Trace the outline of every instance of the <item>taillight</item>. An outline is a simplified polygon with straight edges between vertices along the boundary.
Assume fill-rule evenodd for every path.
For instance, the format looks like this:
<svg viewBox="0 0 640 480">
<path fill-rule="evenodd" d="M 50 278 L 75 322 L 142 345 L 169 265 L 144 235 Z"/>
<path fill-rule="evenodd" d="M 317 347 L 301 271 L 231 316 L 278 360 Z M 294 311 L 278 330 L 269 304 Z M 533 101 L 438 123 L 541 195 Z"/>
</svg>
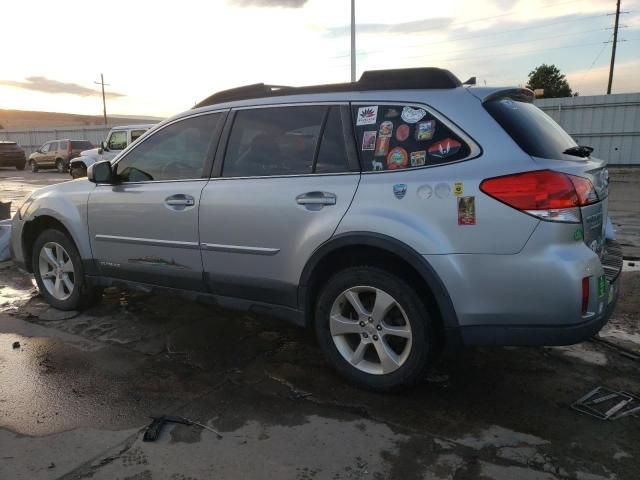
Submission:
<svg viewBox="0 0 640 480">
<path fill-rule="evenodd" d="M 554 171 L 542 170 L 509 175 L 487 179 L 480 184 L 481 191 L 494 198 L 512 207 L 545 220 L 579 223 L 581 219 L 579 207 L 597 202 L 598 198 L 594 188 L 589 179 Z"/>
<path fill-rule="evenodd" d="M 582 280 L 582 298 L 581 311 L 582 315 L 586 315 L 588 307 L 589 301 L 589 277 L 584 277 Z"/>
<path fill-rule="evenodd" d="M 70 155 L 72 152 L 72 146 L 70 141 L 68 144 L 68 154 Z"/>
</svg>

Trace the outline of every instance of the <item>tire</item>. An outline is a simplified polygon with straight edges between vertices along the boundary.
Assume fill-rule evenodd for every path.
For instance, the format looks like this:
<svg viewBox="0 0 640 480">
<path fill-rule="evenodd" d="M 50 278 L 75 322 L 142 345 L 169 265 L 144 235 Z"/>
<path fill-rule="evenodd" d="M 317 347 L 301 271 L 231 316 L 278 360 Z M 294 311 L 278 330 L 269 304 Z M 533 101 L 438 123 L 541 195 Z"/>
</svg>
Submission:
<svg viewBox="0 0 640 480">
<path fill-rule="evenodd" d="M 22 162 L 22 163 L 15 165 L 15 168 L 20 171 L 24 170 L 26 166 L 26 162 Z"/>
<path fill-rule="evenodd" d="M 61 310 L 81 310 L 93 304 L 99 300 L 102 291 L 97 288 L 91 288 L 87 285 L 80 255 L 73 241 L 64 233 L 56 229 L 47 229 L 40 233 L 33 246 L 32 261 L 35 279 L 41 294 L 50 305 Z M 65 273 L 70 284 L 64 280 Z M 54 262 L 61 257 L 62 262 Z M 54 263 L 58 263 L 58 267 L 54 267 Z"/>
<path fill-rule="evenodd" d="M 414 289 L 398 276 L 379 268 L 366 266 L 348 268 L 337 273 L 325 284 L 316 303 L 314 327 L 319 344 L 332 366 L 344 377 L 361 387 L 375 391 L 389 391 L 413 386 L 424 378 L 435 350 L 432 321 L 426 307 Z M 364 315 L 357 315 L 351 299 L 354 293 L 358 299 Z M 384 306 L 389 305 L 380 315 L 373 306 Z M 378 352 L 383 352 L 387 361 L 382 362 L 382 357 Z M 337 322 L 331 318 L 343 318 L 343 322 Z"/>
<path fill-rule="evenodd" d="M 29 164 L 30 168 L 33 173 L 37 173 L 39 169 L 37 164 L 35 160 L 29 160 Z"/>
<path fill-rule="evenodd" d="M 70 173 L 73 179 L 81 178 L 86 176 L 86 168 L 83 166 L 77 166 L 73 165 L 72 164 Z"/>
<path fill-rule="evenodd" d="M 57 159 L 55 163 L 55 166 L 58 173 L 65 173 L 66 170 L 65 169 L 64 161 L 61 159 Z"/>
</svg>

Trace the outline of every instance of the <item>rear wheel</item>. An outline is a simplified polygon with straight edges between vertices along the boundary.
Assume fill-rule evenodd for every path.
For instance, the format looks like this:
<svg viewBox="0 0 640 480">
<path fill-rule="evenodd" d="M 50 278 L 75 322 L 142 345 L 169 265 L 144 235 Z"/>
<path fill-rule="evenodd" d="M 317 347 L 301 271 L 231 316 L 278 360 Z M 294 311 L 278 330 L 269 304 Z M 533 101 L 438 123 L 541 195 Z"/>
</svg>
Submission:
<svg viewBox="0 0 640 480">
<path fill-rule="evenodd" d="M 72 240 L 64 233 L 56 229 L 48 229 L 39 234 L 35 242 L 32 255 L 32 263 L 37 284 L 41 294 L 50 305 L 61 310 L 73 310 L 85 308 L 96 302 L 99 298 L 101 293 L 99 289 L 89 287 L 86 283 L 81 259 L 78 251 Z"/>
<path fill-rule="evenodd" d="M 423 378 L 430 361 L 434 343 L 429 313 L 417 294 L 405 281 L 391 273 L 375 267 L 362 266 L 349 268 L 338 273 L 329 280 L 320 294 L 316 307 L 315 328 L 320 345 L 332 365 L 344 376 L 354 383 L 371 390 L 386 391 L 413 385 Z"/>
<path fill-rule="evenodd" d="M 21 171 L 25 169 L 26 163 L 26 161 L 22 161 L 24 162 L 15 165 L 16 169 Z"/>
<path fill-rule="evenodd" d="M 35 173 L 38 172 L 39 169 L 36 161 L 34 160 L 29 160 L 29 164 L 31 171 Z"/>
<path fill-rule="evenodd" d="M 59 173 L 65 173 L 65 168 L 64 161 L 61 159 L 57 159 L 55 163 L 56 168 Z"/>
</svg>

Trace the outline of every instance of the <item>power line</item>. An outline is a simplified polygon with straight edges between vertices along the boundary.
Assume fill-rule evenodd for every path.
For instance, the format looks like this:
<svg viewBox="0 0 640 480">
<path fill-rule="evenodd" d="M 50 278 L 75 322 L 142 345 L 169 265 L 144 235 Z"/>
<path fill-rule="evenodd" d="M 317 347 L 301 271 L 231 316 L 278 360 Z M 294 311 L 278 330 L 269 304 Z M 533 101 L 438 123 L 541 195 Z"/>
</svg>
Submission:
<svg viewBox="0 0 640 480">
<path fill-rule="evenodd" d="M 592 69 L 606 48 L 607 46 L 607 42 L 605 42 L 593 61 L 585 73 L 582 77 L 577 84 L 578 86 L 582 85 L 585 80 Z"/>
</svg>

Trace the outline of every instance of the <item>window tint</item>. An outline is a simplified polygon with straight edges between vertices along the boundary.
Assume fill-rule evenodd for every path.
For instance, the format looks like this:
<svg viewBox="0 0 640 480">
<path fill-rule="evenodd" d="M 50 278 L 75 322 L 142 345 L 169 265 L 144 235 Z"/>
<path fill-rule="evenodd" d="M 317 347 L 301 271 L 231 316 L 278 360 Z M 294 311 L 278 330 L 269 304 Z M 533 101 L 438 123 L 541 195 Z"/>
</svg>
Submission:
<svg viewBox="0 0 640 480">
<path fill-rule="evenodd" d="M 353 113 L 357 145 L 364 171 L 376 171 L 393 170 L 447 163 L 465 158 L 470 154 L 470 147 L 458 136 L 424 109 L 405 105 L 361 105 L 353 107 Z"/>
<path fill-rule="evenodd" d="M 126 131 L 113 131 L 110 137 L 108 144 L 108 148 L 111 150 L 123 150 L 127 145 L 127 135 Z"/>
<path fill-rule="evenodd" d="M 131 133 L 131 141 L 133 142 L 137 140 L 138 138 L 144 134 L 146 130 L 132 130 Z"/>
<path fill-rule="evenodd" d="M 237 111 L 226 152 L 222 175 L 226 177 L 304 174 L 312 173 L 316 144 L 327 107 L 317 106 L 284 107 L 262 108 Z"/>
<path fill-rule="evenodd" d="M 71 145 L 73 150 L 81 150 L 92 149 L 93 145 L 88 141 L 71 141 Z"/>
<path fill-rule="evenodd" d="M 221 114 L 211 114 L 191 118 L 177 122 L 158 131 L 141 143 L 117 163 L 116 171 L 119 179 L 125 182 L 156 181 L 201 178 L 205 162 L 214 137 L 213 133 Z"/>
<path fill-rule="evenodd" d="M 578 156 L 568 156 L 562 153 L 567 149 L 577 145 L 575 141 L 550 117 L 532 103 L 517 101 L 507 98 L 486 102 L 485 107 L 492 116 L 506 131 L 523 150 L 530 155 L 544 158 L 555 159 L 569 158 L 574 161 L 581 160 Z"/>
<path fill-rule="evenodd" d="M 59 145 L 58 149 L 61 150 L 66 151 L 68 148 L 68 141 L 62 141 L 58 143 L 60 144 Z"/>
<path fill-rule="evenodd" d="M 329 173 L 344 172 L 348 170 L 345 142 L 343 134 L 342 124 L 339 107 L 332 107 L 326 122 L 318 156 L 316 162 L 315 173 Z"/>
</svg>

